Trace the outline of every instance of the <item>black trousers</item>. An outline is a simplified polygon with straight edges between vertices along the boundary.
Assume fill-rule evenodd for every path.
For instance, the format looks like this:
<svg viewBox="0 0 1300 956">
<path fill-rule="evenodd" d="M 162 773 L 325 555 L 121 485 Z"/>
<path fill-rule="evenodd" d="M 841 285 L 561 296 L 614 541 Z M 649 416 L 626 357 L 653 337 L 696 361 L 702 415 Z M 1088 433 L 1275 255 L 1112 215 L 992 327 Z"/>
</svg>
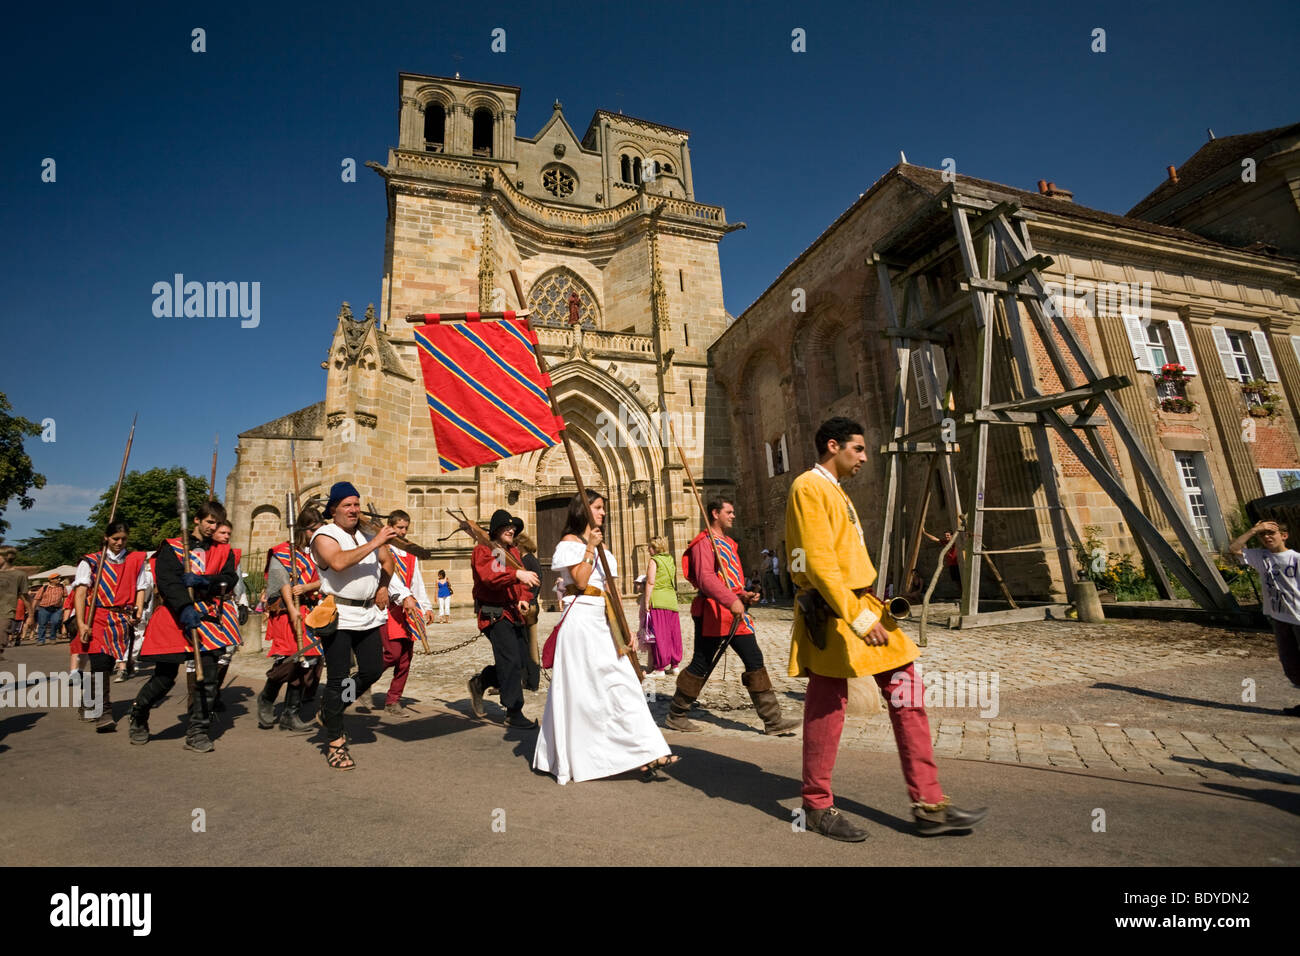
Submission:
<svg viewBox="0 0 1300 956">
<path fill-rule="evenodd" d="M 322 657 L 305 658 L 311 666 L 305 667 L 290 656 L 276 658 L 267 672 L 267 682 L 261 694 L 273 701 L 278 695 L 281 686 L 287 684 L 300 689 L 304 700 L 314 697 L 319 680 L 322 664 Z"/>
<path fill-rule="evenodd" d="M 204 729 L 210 724 L 212 709 L 214 703 L 218 670 L 217 654 L 213 652 L 200 652 L 203 677 L 202 693 L 196 692 L 191 700 L 189 713 L 191 729 Z M 153 676 L 143 687 L 135 699 L 134 708 L 147 717 L 148 712 L 170 693 L 174 685 L 182 662 L 158 660 L 154 664 Z M 94 665 L 94 657 L 102 655 L 92 655 L 92 669 Z"/>
<path fill-rule="evenodd" d="M 725 637 L 703 637 L 703 617 L 694 617 L 694 634 L 693 657 L 685 670 L 701 678 L 708 676 L 709 665 Z M 746 672 L 764 668 L 764 659 L 755 636 L 751 634 L 736 634 L 730 645 L 740 657 Z"/>
<path fill-rule="evenodd" d="M 535 672 L 537 668 L 531 660 L 528 649 L 527 634 L 525 629 L 502 617 L 485 630 L 494 653 L 494 664 L 487 667 L 481 672 L 480 677 L 483 687 L 499 687 L 501 694 L 501 704 L 509 712 L 521 712 L 524 703 L 523 688 L 526 679 L 530 684 L 530 689 L 536 689 L 538 676 Z"/>
<path fill-rule="evenodd" d="M 322 640 L 327 676 L 320 709 L 321 721 L 331 741 L 343 736 L 343 714 L 349 704 L 361 698 L 382 673 L 382 642 L 379 627 L 361 631 L 340 629 L 333 635 Z M 349 678 L 353 653 L 356 658 L 358 671 L 351 679 L 355 682 L 344 700 L 344 681 Z"/>
</svg>

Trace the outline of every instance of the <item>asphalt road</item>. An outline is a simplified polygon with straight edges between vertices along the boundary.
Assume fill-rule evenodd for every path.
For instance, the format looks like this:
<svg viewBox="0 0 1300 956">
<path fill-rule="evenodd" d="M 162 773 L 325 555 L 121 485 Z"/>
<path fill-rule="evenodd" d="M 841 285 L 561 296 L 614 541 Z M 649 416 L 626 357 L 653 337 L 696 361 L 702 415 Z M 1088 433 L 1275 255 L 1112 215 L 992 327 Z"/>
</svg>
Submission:
<svg viewBox="0 0 1300 956">
<path fill-rule="evenodd" d="M 682 761 L 657 782 L 632 776 L 561 786 L 529 768 L 536 732 L 521 733 L 470 718 L 464 701 L 412 703 L 420 718 L 397 721 L 376 710 L 347 716 L 357 769 L 344 773 L 327 768 L 318 738 L 259 730 L 251 711 L 253 687 L 233 685 L 212 755 L 184 751 L 180 699 L 175 694 L 152 714 L 153 741 L 131 747 L 126 734 L 127 701 L 141 682 L 114 685 L 119 732 L 99 736 L 68 711 L 0 710 L 0 789 L 5 825 L 0 831 L 0 852 L 8 865 L 355 865 L 594 864 L 645 865 L 1088 865 L 1294 866 L 1300 863 L 1300 778 L 1189 779 L 939 758 L 941 782 L 958 805 L 992 807 L 987 823 L 972 834 L 919 838 L 911 830 L 907 796 L 894 755 L 842 750 L 835 781 L 840 810 L 867 823 L 872 837 L 864 844 L 846 845 L 792 829 L 791 812 L 799 806 L 800 738 L 668 734 Z"/>
</svg>

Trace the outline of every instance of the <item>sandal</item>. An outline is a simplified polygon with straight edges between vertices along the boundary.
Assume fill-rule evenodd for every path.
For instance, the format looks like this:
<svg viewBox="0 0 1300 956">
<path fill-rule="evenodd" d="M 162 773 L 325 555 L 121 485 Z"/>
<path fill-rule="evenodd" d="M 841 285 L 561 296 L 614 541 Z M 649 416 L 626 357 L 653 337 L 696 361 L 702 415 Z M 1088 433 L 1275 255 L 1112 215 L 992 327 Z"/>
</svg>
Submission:
<svg viewBox="0 0 1300 956">
<path fill-rule="evenodd" d="M 644 773 L 652 773 L 658 769 L 670 766 L 680 761 L 680 755 L 670 755 L 660 758 L 638 769 Z"/>
<path fill-rule="evenodd" d="M 331 768 L 341 770 L 350 770 L 356 766 L 349 753 L 346 739 L 342 745 L 327 744 L 327 763 Z"/>
</svg>

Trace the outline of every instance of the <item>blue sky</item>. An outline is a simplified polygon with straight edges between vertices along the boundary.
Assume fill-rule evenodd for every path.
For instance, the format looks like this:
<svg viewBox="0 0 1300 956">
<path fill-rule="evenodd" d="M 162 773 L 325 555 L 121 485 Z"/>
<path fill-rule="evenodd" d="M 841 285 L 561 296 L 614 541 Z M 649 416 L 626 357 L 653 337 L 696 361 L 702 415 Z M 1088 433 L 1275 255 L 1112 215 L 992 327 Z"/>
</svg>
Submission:
<svg viewBox="0 0 1300 956">
<path fill-rule="evenodd" d="M 26 446 L 50 485 L 30 512 L 8 508 L 11 541 L 61 521 L 84 521 L 88 503 L 113 482 L 133 412 L 140 411 L 132 467 L 182 466 L 207 473 L 214 432 L 221 435 L 218 488 L 233 463 L 235 434 L 322 397 L 324 358 L 340 301 L 349 300 L 358 316 L 379 294 L 385 211 L 382 181 L 362 167 L 354 184 L 339 178 L 343 158 L 383 161 L 397 137 L 397 72 L 448 74 L 523 87 L 517 131 L 530 137 L 547 121 L 556 98 L 580 134 L 596 107 L 615 110 L 690 130 L 696 197 L 749 224 L 720 246 L 726 306 L 737 315 L 837 216 L 906 152 L 910 162 L 935 167 L 952 156 L 960 172 L 1028 189 L 1043 178 L 1073 190 L 1078 203 L 1123 213 L 1204 142 L 1208 126 L 1220 136 L 1292 123 L 1300 117 L 1300 16 L 1294 3 L 1077 4 L 864 3 L 630 4 L 324 4 L 298 10 L 222 4 L 23 8 L 5 15 L 10 42 L 2 65 L 6 147 L 0 152 L 0 237 L 4 303 L 2 389 L 22 416 L 56 421 L 56 441 Z M 242 329 L 238 319 L 156 318 L 152 286 L 179 273 L 198 280 L 261 283 L 261 325 Z M 206 30 L 206 53 L 190 51 L 194 27 Z M 489 51 L 496 27 L 506 29 L 506 53 Z M 806 30 L 807 53 L 790 50 L 794 28 Z M 42 160 L 55 159 L 56 182 L 41 182 Z M 1090 51 L 1097 27 L 1106 30 L 1106 53 Z"/>
</svg>

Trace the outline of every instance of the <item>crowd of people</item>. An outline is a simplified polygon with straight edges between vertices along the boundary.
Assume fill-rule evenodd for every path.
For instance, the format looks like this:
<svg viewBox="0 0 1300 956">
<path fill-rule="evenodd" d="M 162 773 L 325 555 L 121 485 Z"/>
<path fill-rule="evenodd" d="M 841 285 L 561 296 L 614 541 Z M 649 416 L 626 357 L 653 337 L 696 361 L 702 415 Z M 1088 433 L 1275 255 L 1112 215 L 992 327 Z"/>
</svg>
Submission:
<svg viewBox="0 0 1300 956">
<path fill-rule="evenodd" d="M 922 695 L 887 692 L 916 679 L 911 663 L 919 653 L 871 591 L 876 577 L 853 506 L 839 484 L 866 460 L 861 425 L 834 418 L 817 431 L 818 463 L 792 484 L 785 528 L 787 546 L 802 549 L 807 559 L 789 570 L 791 584 L 820 603 L 798 602 L 787 674 L 809 680 L 803 718 L 784 714 L 758 642 L 750 606 L 785 599 L 779 555 L 764 548 L 758 586 L 749 586 L 731 530 L 736 519 L 735 502 L 721 496 L 706 504 L 706 527 L 688 545 L 678 566 L 665 537 L 653 537 L 634 628 L 626 622 L 616 588 L 618 565 L 603 543 L 608 501 L 591 489 L 570 500 L 564 532 L 549 557 L 563 613 L 542 647 L 536 633 L 543 566 L 519 516 L 497 509 L 471 556 L 475 620 L 491 649 L 492 661 L 467 681 L 469 712 L 485 720 L 484 694 L 496 688 L 511 731 L 537 731 L 532 766 L 564 784 L 633 772 L 654 776 L 678 761 L 663 732 L 690 733 L 701 729 L 687 716 L 728 647 L 743 661 L 742 680 L 767 735 L 803 731 L 803 803 L 809 829 L 838 840 L 859 841 L 866 833 L 835 810 L 830 783 L 843 722 L 848 678 L 872 675 L 885 694 L 919 831 L 970 830 L 987 812 L 956 809 L 939 786 Z M 364 526 L 358 488 L 341 480 L 332 486 L 323 509 L 307 506 L 297 514 L 292 537 L 269 550 L 264 571 L 268 672 L 256 700 L 257 727 L 301 735 L 320 731 L 327 766 L 341 772 L 356 768 L 344 715 L 390 669 L 384 711 L 396 719 L 412 716 L 401 700 L 415 647 L 431 624 L 450 622 L 452 589 L 444 568 L 432 595 L 426 590 L 417 558 L 403 547 L 411 518 L 395 510 L 381 527 Z M 10 572 L 11 552 L 0 551 L 0 616 L 11 596 L 29 598 L 40 644 L 68 617 L 75 623 L 71 666 L 124 680 L 138 661 L 153 668 L 129 708 L 129 742 L 144 746 L 158 732 L 149 719 L 186 669 L 188 697 L 184 748 L 208 754 L 223 680 L 247 613 L 238 549 L 229 544 L 229 522 L 220 502 L 202 503 L 183 535 L 160 542 L 152 555 L 127 549 L 128 526 L 118 520 L 105 529 L 102 550 L 84 556 L 68 589 L 56 576 L 34 590 Z M 676 677 L 675 690 L 662 729 L 649 709 L 637 656 L 644 650 L 650 674 Z M 689 608 L 695 638 L 685 667 L 678 601 L 679 572 L 697 593 Z M 538 690 L 544 668 L 550 677 L 541 723 L 525 714 L 525 690 Z M 108 733 L 116 727 L 107 699 L 95 729 Z M 318 700 L 314 722 L 304 711 Z"/>
</svg>

